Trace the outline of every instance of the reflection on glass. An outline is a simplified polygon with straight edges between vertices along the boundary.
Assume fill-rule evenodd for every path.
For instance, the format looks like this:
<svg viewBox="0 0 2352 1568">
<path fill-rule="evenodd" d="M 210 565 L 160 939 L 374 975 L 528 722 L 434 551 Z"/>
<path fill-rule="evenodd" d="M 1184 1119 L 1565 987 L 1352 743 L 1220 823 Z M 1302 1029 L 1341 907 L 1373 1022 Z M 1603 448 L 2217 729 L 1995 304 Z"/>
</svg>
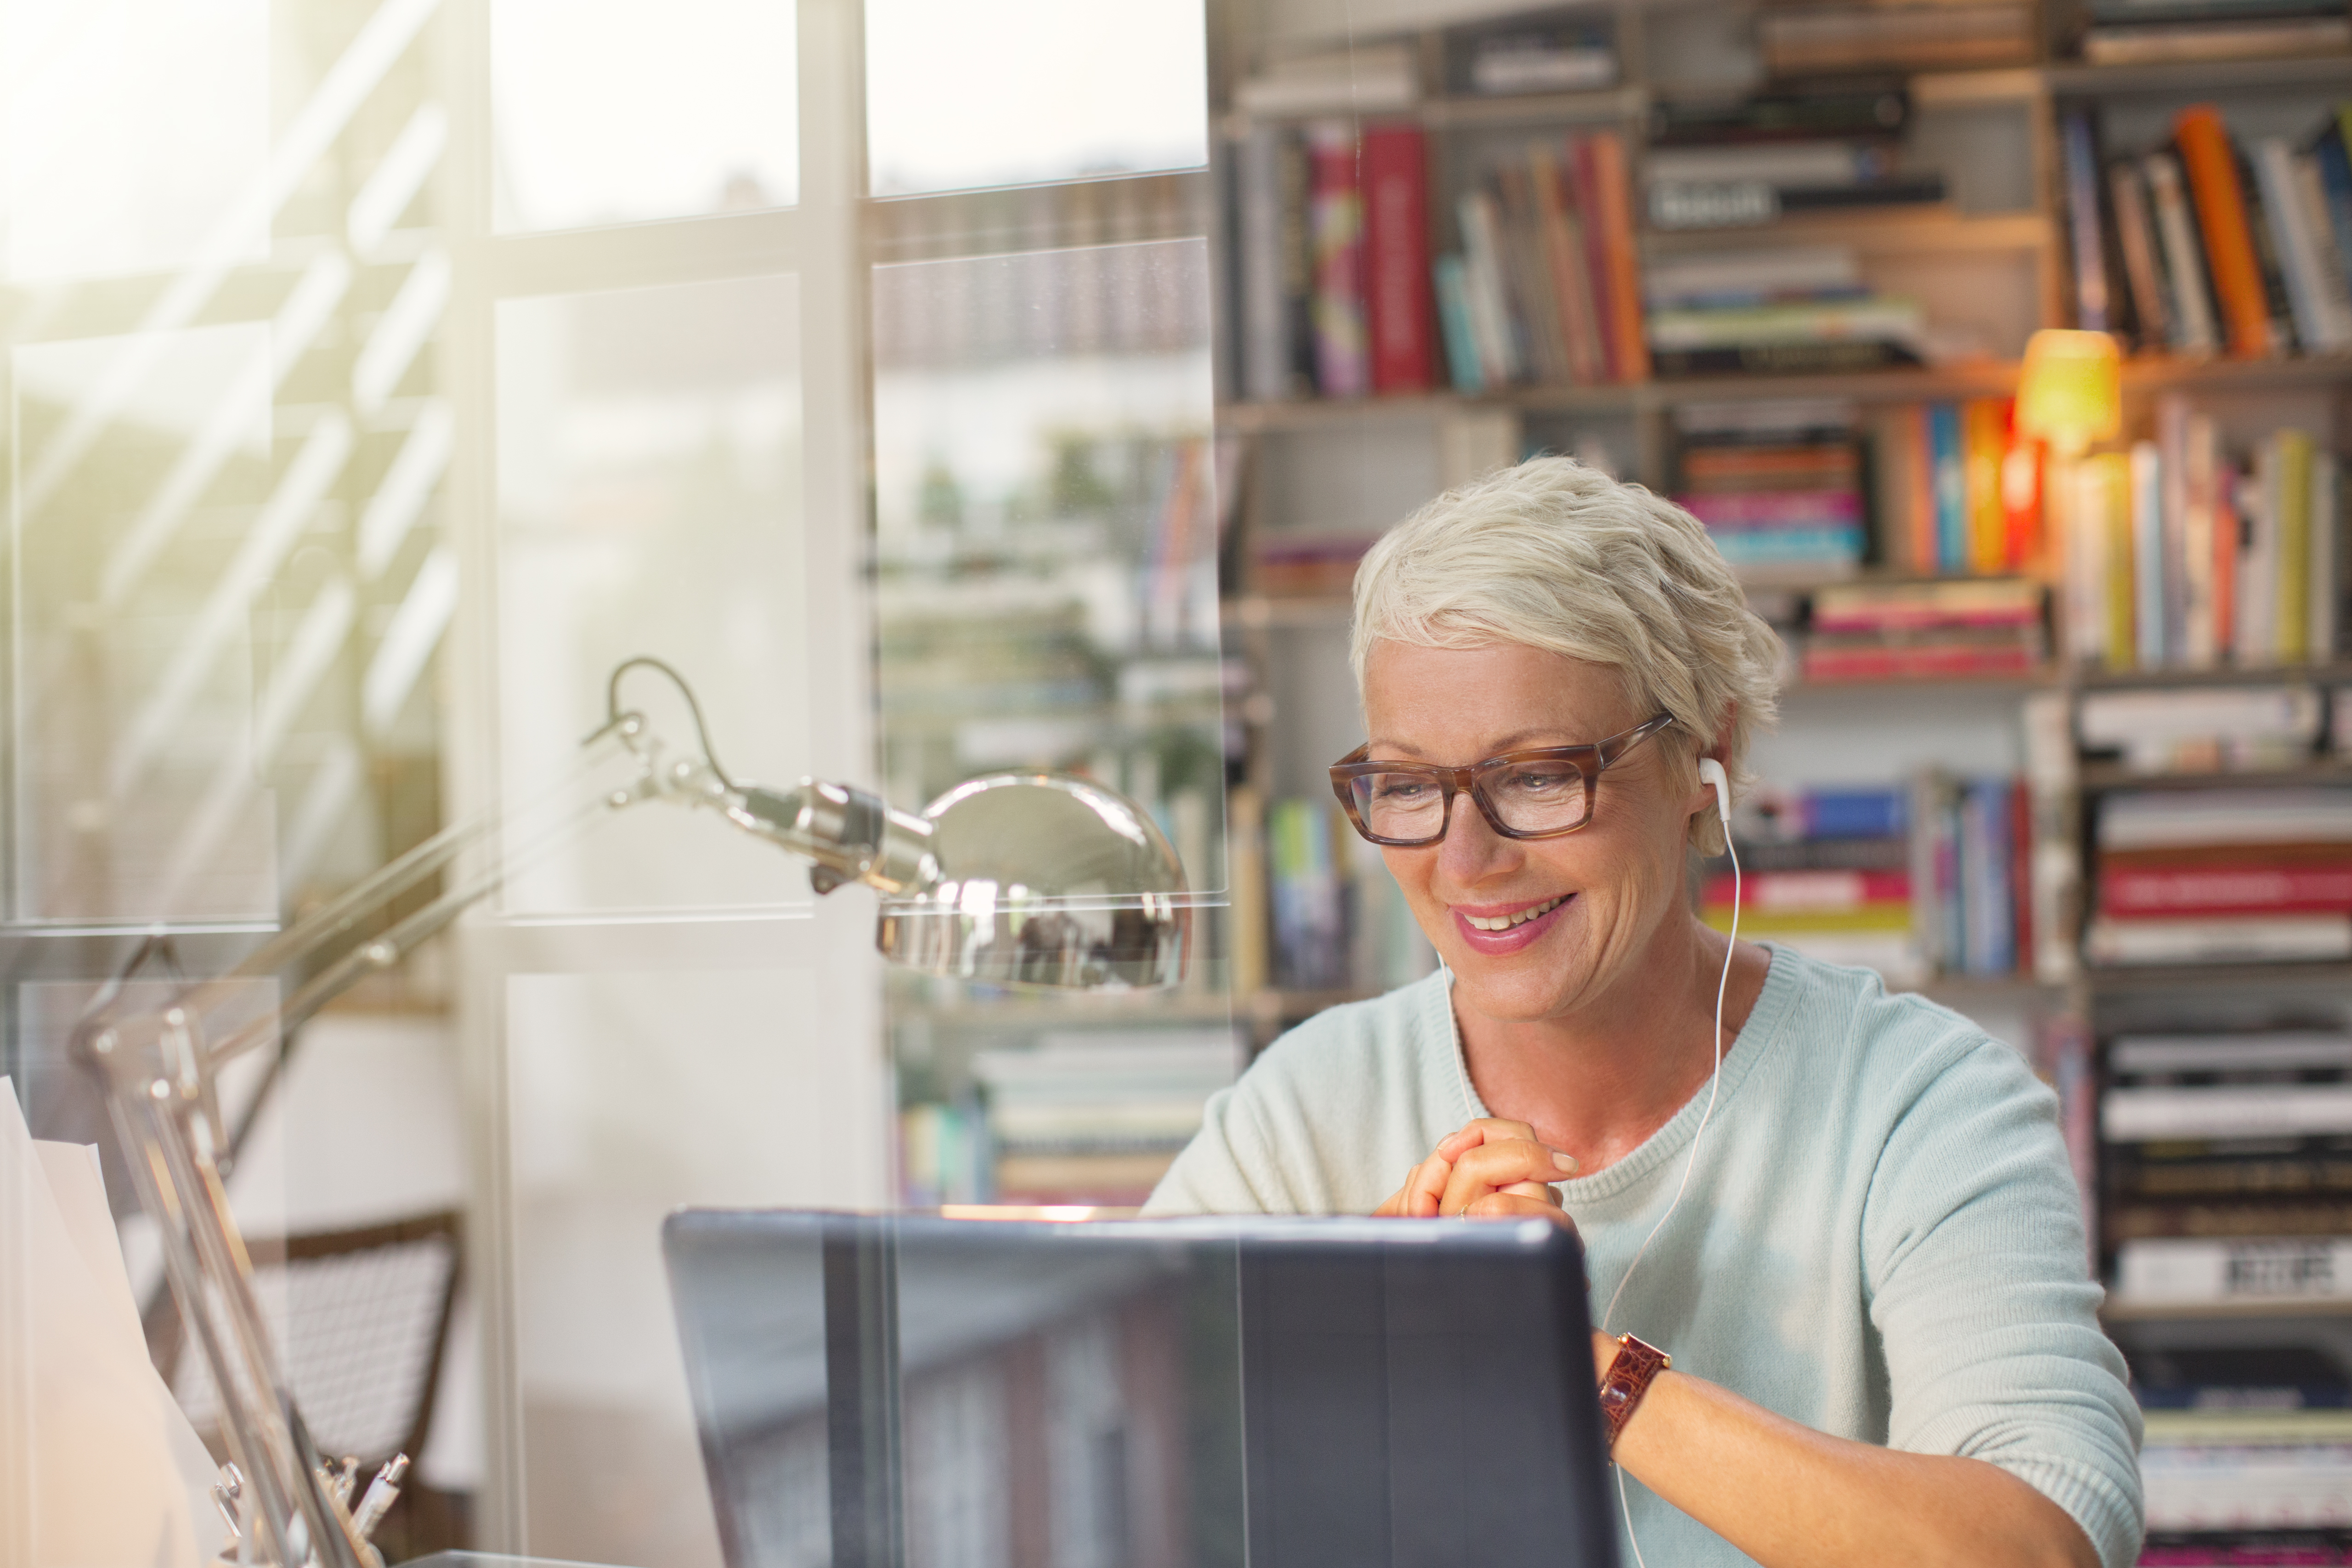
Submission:
<svg viewBox="0 0 2352 1568">
<path fill-rule="evenodd" d="M 855 1205 L 872 1202 L 877 1182 L 867 1163 L 877 1096 L 872 1056 L 798 1025 L 826 982 L 807 969 L 780 967 L 758 972 L 515 976 L 507 984 L 508 1099 L 513 1184 L 516 1373 L 531 1491 L 527 1547 L 536 1557 L 716 1568 L 719 1556 L 658 1244 L 662 1217 L 679 1204 Z"/>
<path fill-rule="evenodd" d="M 271 800 L 257 783 L 253 612 L 323 501 L 323 485 L 283 481 L 272 497 L 270 401 L 268 327 L 257 323 L 16 347 L 12 361 L 21 513 L 15 542 L 17 588 L 16 917 L 28 920 L 275 919 L 278 903 Z M 111 412 L 87 456 L 68 468 L 44 464 L 80 416 L 104 404 Z M 139 371 L 125 395 L 108 397 L 128 367 Z M 25 477 L 56 474 L 45 487 Z"/>
<path fill-rule="evenodd" d="M 928 800 L 969 773 L 1001 767 L 1056 767 L 1102 779 L 1150 810 L 1175 847 L 1196 892 L 1223 888 L 1223 783 L 1235 743 L 1225 730 L 1216 568 L 1221 524 L 1219 449 L 1212 440 L 1206 245 L 1181 240 L 881 267 L 874 272 L 877 688 L 887 793 L 904 805 Z M 1241 1060 L 1225 1006 L 1222 939 L 1202 910 L 1185 992 L 1137 1000 L 1010 998 L 894 972 L 889 1002 L 904 1100 L 902 1193 L 907 1201 L 1136 1202 L 1148 1193 Z"/>
<path fill-rule="evenodd" d="M 1207 96 L 1202 0 L 866 0 L 867 137 L 872 194 L 880 195 L 1196 167 L 1205 163 Z"/>
<path fill-rule="evenodd" d="M 797 201 L 796 14 L 793 0 L 671 0 L 656 7 L 623 0 L 490 0 L 495 222 L 501 231 L 541 230 L 790 205 Z"/>
<path fill-rule="evenodd" d="M 692 681 L 725 768 L 739 778 L 788 783 L 809 772 L 796 280 L 772 277 L 501 302 L 498 311 L 500 724 L 505 799 L 526 802 L 572 773 L 582 737 L 604 721 L 607 674 L 625 658 L 653 653 Z M 557 855 L 518 870 L 506 893 L 509 909 L 537 912 L 794 905 L 811 899 L 803 864 L 764 849 L 712 815 L 644 806 L 603 822 Z M 692 744 L 691 721 L 657 679 L 625 689 L 674 748 Z"/>
<path fill-rule="evenodd" d="M 9 147 L 4 223 L 7 277 L 26 280 L 161 270 L 202 258 L 214 264 L 257 259 L 268 251 L 270 213 L 258 203 L 269 146 L 268 5 L 263 0 L 13 0 L 0 7 L 0 92 L 5 92 Z"/>
</svg>

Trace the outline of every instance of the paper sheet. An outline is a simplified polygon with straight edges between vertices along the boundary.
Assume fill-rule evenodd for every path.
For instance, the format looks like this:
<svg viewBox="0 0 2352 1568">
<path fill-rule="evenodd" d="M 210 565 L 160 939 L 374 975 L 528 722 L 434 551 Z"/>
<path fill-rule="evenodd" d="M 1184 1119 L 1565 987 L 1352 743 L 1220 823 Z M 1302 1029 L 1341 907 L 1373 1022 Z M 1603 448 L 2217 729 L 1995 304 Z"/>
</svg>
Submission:
<svg viewBox="0 0 2352 1568">
<path fill-rule="evenodd" d="M 210 1460 L 148 1359 L 92 1150 L 33 1142 L 9 1080 L 0 1077 L 0 1568 L 193 1568 L 215 1548 L 223 1532 L 204 1494 L 212 1479 Z"/>
</svg>

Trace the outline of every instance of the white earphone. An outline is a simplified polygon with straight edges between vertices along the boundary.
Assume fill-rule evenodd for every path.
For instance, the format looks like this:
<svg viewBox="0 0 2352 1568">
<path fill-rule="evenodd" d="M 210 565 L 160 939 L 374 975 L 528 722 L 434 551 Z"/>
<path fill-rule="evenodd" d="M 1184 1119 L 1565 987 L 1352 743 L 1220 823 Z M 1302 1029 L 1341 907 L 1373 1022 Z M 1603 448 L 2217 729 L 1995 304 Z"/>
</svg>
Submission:
<svg viewBox="0 0 2352 1568">
<path fill-rule="evenodd" d="M 1726 849 L 1730 854 L 1734 879 L 1734 898 L 1730 932 L 1719 981 L 1714 1023 L 1714 1070 L 1710 1077 L 1708 1102 L 1692 1139 L 1691 1154 L 1672 1202 L 1643 1242 L 1621 1279 L 1601 1320 L 1605 1333 L 1619 1300 L 1651 1244 L 1676 1210 L 1688 1185 L 1718 1092 L 1722 1058 L 1723 1011 L 1732 955 L 1736 949 L 1741 889 L 1738 859 L 1731 838 L 1728 775 L 1720 761 L 1704 756 L 1696 763 L 1699 781 L 1713 787 L 1717 813 L 1725 831 Z M 1617 1488 L 1636 1563 L 1646 1568 L 1632 1523 L 1622 1468 L 1616 1470 Z"/>
</svg>

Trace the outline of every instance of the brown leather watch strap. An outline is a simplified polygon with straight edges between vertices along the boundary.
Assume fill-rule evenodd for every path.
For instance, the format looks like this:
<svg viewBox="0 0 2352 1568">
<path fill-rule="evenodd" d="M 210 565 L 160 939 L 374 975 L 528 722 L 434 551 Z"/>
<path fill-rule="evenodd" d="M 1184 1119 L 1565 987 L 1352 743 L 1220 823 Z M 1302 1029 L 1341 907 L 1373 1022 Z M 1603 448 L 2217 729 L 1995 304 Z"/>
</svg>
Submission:
<svg viewBox="0 0 2352 1568">
<path fill-rule="evenodd" d="M 1658 1373 L 1671 1367 L 1671 1356 L 1629 1333 L 1618 1337 L 1619 1349 L 1600 1385 L 1599 1402 L 1612 1451 L 1622 1428 Z"/>
</svg>

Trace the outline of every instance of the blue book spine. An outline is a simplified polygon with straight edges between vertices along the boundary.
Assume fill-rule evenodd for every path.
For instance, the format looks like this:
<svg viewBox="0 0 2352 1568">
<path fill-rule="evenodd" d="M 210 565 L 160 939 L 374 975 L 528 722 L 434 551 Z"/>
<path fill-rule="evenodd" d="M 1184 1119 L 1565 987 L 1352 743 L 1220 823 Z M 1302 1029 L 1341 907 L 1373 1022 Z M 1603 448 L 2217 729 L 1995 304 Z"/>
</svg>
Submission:
<svg viewBox="0 0 2352 1568">
<path fill-rule="evenodd" d="M 2326 132 L 2320 137 L 2314 150 L 2326 197 L 2326 206 L 2340 258 L 2347 268 L 2352 268 L 2352 151 L 2347 151 L 2341 118 L 2332 117 Z"/>
<path fill-rule="evenodd" d="M 1807 838 L 1885 838 L 1904 837 L 1908 831 L 1908 793 L 1898 788 L 1811 790 L 1803 797 L 1801 810 Z"/>
<path fill-rule="evenodd" d="M 1863 529 L 1857 524 L 1710 531 L 1710 535 L 1727 563 L 1761 564 L 1821 561 L 1840 563 L 1860 561 L 1864 547 Z"/>
<path fill-rule="evenodd" d="M 1965 458 L 1958 405 L 1938 402 L 1928 408 L 1928 428 L 1936 515 L 1936 567 L 1942 572 L 1965 572 L 1969 566 L 1968 505 Z"/>
<path fill-rule="evenodd" d="M 2079 110 L 2068 112 L 2062 125 L 2062 146 L 2067 196 L 2069 227 L 2074 270 L 2078 328 L 2104 332 L 2111 327 L 2106 268 L 2100 211 L 2100 178 L 2090 111 Z"/>
<path fill-rule="evenodd" d="M 1468 296 L 1465 262 L 1460 255 L 1440 256 L 1433 264 L 1433 284 L 1450 378 L 1455 390 L 1469 395 L 1482 394 L 1486 388 L 1474 329 Z"/>
</svg>

